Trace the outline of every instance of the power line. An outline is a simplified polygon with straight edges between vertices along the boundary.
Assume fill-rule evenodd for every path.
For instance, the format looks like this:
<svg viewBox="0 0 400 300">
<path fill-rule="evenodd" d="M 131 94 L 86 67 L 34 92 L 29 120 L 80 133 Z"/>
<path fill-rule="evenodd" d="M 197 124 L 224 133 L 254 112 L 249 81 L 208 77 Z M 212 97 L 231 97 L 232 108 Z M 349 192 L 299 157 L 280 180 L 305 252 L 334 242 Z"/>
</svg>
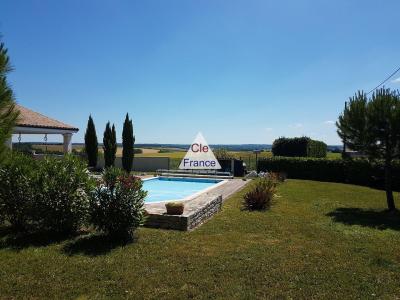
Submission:
<svg viewBox="0 0 400 300">
<path fill-rule="evenodd" d="M 397 69 L 389 76 L 382 82 L 377 86 L 368 92 L 367 95 L 369 94 L 381 86 L 385 83 L 399 71 L 400 71 L 400 67 Z"/>
</svg>

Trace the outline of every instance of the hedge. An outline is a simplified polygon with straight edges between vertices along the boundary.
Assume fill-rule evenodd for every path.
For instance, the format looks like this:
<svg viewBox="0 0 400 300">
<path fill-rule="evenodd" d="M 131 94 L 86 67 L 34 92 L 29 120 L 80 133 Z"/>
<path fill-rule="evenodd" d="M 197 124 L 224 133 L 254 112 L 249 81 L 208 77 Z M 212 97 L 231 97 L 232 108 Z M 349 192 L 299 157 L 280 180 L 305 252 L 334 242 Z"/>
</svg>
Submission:
<svg viewBox="0 0 400 300">
<path fill-rule="evenodd" d="M 258 160 L 258 171 L 282 172 L 286 174 L 288 178 L 302 179 L 333 182 L 354 184 L 379 188 L 384 188 L 384 166 L 382 161 L 377 161 L 371 162 L 366 159 L 349 159 L 343 160 L 341 159 L 333 160 L 317 158 L 287 157 L 271 157 Z M 393 189 L 400 192 L 400 162 L 396 160 L 393 164 Z"/>
<path fill-rule="evenodd" d="M 327 149 L 327 145 L 321 141 L 313 140 L 307 137 L 286 138 L 282 137 L 277 139 L 273 143 L 272 148 L 272 152 L 274 156 L 299 157 L 316 157 L 321 158 L 326 157 Z"/>
</svg>

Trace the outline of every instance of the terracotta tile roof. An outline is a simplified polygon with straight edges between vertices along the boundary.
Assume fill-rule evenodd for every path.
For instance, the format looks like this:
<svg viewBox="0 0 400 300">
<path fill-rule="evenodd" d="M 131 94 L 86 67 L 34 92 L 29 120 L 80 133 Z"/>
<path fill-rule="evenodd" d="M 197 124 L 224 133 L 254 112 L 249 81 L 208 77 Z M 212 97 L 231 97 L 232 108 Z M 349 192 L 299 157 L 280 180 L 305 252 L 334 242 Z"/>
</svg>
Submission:
<svg viewBox="0 0 400 300">
<path fill-rule="evenodd" d="M 20 116 L 16 126 L 25 127 L 43 128 L 56 129 L 62 129 L 69 130 L 78 131 L 79 129 L 70 125 L 61 122 L 38 113 L 19 105 L 16 105 L 16 109 L 20 111 Z"/>
</svg>

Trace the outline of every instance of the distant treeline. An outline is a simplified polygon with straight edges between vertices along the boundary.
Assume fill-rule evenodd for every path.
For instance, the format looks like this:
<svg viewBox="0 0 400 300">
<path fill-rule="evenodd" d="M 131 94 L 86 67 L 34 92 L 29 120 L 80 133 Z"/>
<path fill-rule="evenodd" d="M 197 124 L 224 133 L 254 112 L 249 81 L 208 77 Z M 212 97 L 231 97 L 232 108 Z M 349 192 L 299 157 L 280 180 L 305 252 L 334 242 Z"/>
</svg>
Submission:
<svg viewBox="0 0 400 300">
<path fill-rule="evenodd" d="M 243 151 L 264 150 L 271 150 L 272 146 L 271 144 L 211 144 L 211 149 L 219 149 L 223 148 L 229 151 Z M 135 148 L 173 148 L 185 150 L 189 149 L 189 144 L 168 144 L 146 143 L 141 144 L 135 144 Z M 339 145 L 328 145 L 328 151 L 333 151 L 340 152 L 343 146 Z M 24 144 L 45 145 L 46 143 L 40 142 L 34 142 L 30 143 L 25 141 Z M 62 143 L 47 143 L 49 145 L 62 145 Z M 72 143 L 75 145 L 84 146 L 84 143 Z M 122 143 L 118 143 L 118 147 L 122 147 Z M 98 146 L 103 146 L 100 142 Z"/>
</svg>

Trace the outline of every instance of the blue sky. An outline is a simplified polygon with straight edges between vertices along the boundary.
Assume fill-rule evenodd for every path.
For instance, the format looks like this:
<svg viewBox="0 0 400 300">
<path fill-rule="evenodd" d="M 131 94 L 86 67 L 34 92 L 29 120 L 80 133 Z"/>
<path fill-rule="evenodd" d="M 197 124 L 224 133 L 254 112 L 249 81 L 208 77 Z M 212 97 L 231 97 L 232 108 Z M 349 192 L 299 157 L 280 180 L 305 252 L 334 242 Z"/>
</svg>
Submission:
<svg viewBox="0 0 400 300">
<path fill-rule="evenodd" d="M 209 143 L 271 143 L 276 137 L 307 135 L 332 144 L 340 144 L 334 124 L 347 99 L 358 89 L 370 90 L 400 65 L 399 17 L 400 1 L 311 0 L 273 1 L 189 1 L 185 0 L 135 1 L 42 1 L 3 0 L 0 12 L 0 30 L 16 70 L 9 76 L 19 104 L 81 128 L 72 141 L 82 143 L 88 115 L 92 113 L 100 141 L 107 121 L 115 122 L 120 138 L 124 117 L 127 111 L 133 117 L 136 142 L 190 143 L 201 130 Z M 400 73 L 386 87 L 400 88 Z M 61 141 L 60 136 L 48 140 Z M 34 139 L 24 136 L 23 141 Z"/>
</svg>

